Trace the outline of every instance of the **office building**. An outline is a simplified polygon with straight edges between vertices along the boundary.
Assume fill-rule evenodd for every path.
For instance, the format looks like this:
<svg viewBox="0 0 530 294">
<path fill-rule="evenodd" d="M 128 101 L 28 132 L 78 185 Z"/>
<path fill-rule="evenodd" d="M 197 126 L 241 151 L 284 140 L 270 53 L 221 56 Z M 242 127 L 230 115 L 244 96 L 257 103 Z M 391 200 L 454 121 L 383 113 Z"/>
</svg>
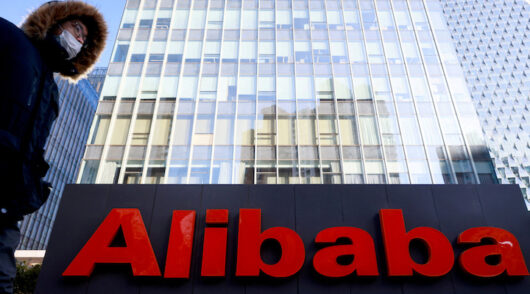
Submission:
<svg viewBox="0 0 530 294">
<path fill-rule="evenodd" d="M 382 183 L 435 183 L 496 183 L 496 177 L 459 61 L 439 2 L 415 0 L 308 1 L 160 0 L 129 0 L 126 5 L 78 179 L 79 183 L 207 183 L 215 184 Z"/>
<path fill-rule="evenodd" d="M 98 97 L 101 93 L 101 92 L 106 75 L 107 69 L 106 67 L 95 67 L 87 76 L 86 78 L 88 81 L 92 86 L 96 92 Z"/>
<path fill-rule="evenodd" d="M 44 180 L 51 183 L 53 188 L 48 199 L 42 207 L 32 214 L 26 216 L 21 224 L 21 238 L 18 249 L 25 250 L 41 250 L 46 248 L 61 197 L 65 184 L 75 182 L 79 169 L 90 127 L 97 105 L 97 94 L 87 80 L 81 80 L 75 85 L 66 80 L 56 76 L 55 80 L 59 91 L 59 105 L 60 109 L 58 117 L 54 123 L 46 144 L 44 158 L 51 165 Z"/>
<path fill-rule="evenodd" d="M 530 40 L 530 2 L 522 0 L 488 0 L 472 1 L 442 0 L 443 9 L 456 49 L 458 57 L 465 74 L 471 95 L 477 111 L 485 138 L 495 165 L 499 182 L 504 183 L 518 184 L 527 200 L 527 204 L 530 208 L 530 148 L 530 78 L 530 48 L 528 44 Z"/>
</svg>

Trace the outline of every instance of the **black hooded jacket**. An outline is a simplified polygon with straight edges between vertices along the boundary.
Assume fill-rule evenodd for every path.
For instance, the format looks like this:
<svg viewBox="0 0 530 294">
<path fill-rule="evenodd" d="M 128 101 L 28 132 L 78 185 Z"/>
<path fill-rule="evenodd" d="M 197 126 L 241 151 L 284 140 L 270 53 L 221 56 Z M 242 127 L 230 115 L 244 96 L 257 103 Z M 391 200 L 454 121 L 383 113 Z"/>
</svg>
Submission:
<svg viewBox="0 0 530 294">
<path fill-rule="evenodd" d="M 0 155 L 0 221 L 21 219 L 23 215 L 37 210 L 46 200 L 50 191 L 50 186 L 42 180 L 49 167 L 44 158 L 44 147 L 53 123 L 59 111 L 57 86 L 52 73 L 57 72 L 64 77 L 75 80 L 81 77 L 95 62 L 103 48 L 106 36 L 106 26 L 100 14 L 92 7 L 82 2 L 66 1 L 64 2 L 51 2 L 40 7 L 27 18 L 21 29 L 0 17 Z M 72 17 L 81 19 L 88 26 L 90 43 L 73 60 L 66 60 L 67 54 L 49 30 L 59 22 Z"/>
</svg>

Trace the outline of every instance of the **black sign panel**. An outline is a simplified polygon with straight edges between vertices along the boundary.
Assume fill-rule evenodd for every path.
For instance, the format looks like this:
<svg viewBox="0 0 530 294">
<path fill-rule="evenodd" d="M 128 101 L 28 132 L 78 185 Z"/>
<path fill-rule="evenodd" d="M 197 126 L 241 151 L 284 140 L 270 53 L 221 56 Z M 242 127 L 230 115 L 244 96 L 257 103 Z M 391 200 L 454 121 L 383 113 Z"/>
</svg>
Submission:
<svg viewBox="0 0 530 294">
<path fill-rule="evenodd" d="M 442 277 L 424 278 L 417 276 L 404 278 L 388 277 L 379 217 L 379 209 L 402 209 L 407 230 L 427 226 L 441 231 L 452 244 L 456 259 L 465 248 L 455 243 L 459 234 L 470 228 L 484 226 L 503 228 L 512 233 L 518 240 L 526 260 L 526 264 L 530 266 L 530 215 L 525 206 L 518 186 L 514 185 L 68 185 L 65 190 L 38 281 L 36 293 L 216 293 L 375 293 L 530 293 L 530 277 L 517 277 L 475 278 L 463 272 L 456 261 L 452 270 Z M 164 270 L 173 210 L 193 210 L 197 212 L 190 275 L 190 279 L 174 279 L 134 277 L 129 264 L 112 265 L 98 264 L 90 277 L 62 277 L 63 272 L 113 208 L 136 208 L 140 211 L 160 268 Z M 281 279 L 262 276 L 252 279 L 235 277 L 239 212 L 241 208 L 261 208 L 261 230 L 279 226 L 293 229 L 302 238 L 306 252 L 305 262 L 300 271 L 292 277 Z M 325 228 L 347 226 L 361 228 L 371 235 L 375 244 L 379 276 L 367 278 L 354 275 L 336 279 L 320 276 L 313 267 L 312 258 L 321 247 L 315 244 L 315 236 Z M 206 209 L 228 209 L 229 215 L 226 261 L 226 277 L 213 279 L 201 277 L 201 263 Z M 279 253 L 262 248 L 262 259 Z"/>
</svg>

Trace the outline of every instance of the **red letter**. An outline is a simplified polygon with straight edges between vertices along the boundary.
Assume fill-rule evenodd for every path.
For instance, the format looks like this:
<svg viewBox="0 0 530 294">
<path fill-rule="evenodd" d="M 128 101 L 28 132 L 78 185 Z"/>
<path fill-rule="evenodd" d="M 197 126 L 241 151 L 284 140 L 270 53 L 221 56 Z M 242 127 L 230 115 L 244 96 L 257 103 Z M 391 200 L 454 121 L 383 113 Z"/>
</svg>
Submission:
<svg viewBox="0 0 530 294">
<path fill-rule="evenodd" d="M 90 276 L 94 268 L 95 263 L 130 263 L 134 276 L 160 276 L 161 274 L 140 213 L 139 209 L 112 209 L 111 211 L 92 236 L 63 273 L 63 276 Z M 126 244 L 126 247 L 109 247 L 121 226 Z"/>
<path fill-rule="evenodd" d="M 227 234 L 227 227 L 206 227 L 205 231 L 203 247 L 202 265 L 201 270 L 201 276 L 220 277 L 225 276 L 226 258 Z M 228 224 L 228 209 L 213 209 L 211 210 L 207 210 L 206 215 L 206 224 L 213 225 L 211 224 L 224 225 Z"/>
<path fill-rule="evenodd" d="M 405 227 L 401 209 L 380 209 L 380 218 L 389 274 L 389 276 L 409 276 L 413 275 L 413 270 L 422 275 L 431 277 L 435 277 L 444 275 L 450 271 L 454 263 L 454 254 L 450 243 L 446 237 L 439 231 L 433 228 L 427 227 L 418 227 L 411 230 L 407 233 Z M 429 260 L 424 264 L 419 264 L 413 261 L 410 255 L 409 244 L 412 239 L 419 239 L 423 241 L 428 248 Z"/>
<path fill-rule="evenodd" d="M 477 246 L 466 250 L 459 256 L 459 262 L 462 268 L 470 274 L 480 277 L 494 277 L 499 275 L 506 271 L 507 276 L 527 276 L 529 273 L 526 266 L 524 257 L 522 253 L 517 239 L 509 232 L 500 228 L 488 227 L 479 227 L 469 229 L 460 234 L 458 238 L 458 244 L 478 244 L 485 238 L 493 239 L 496 243 L 492 245 L 485 245 Z M 500 256 L 500 262 L 495 265 L 491 265 L 486 262 L 485 257 L 495 255 Z"/>
<path fill-rule="evenodd" d="M 319 250 L 314 256 L 313 263 L 315 270 L 322 275 L 328 277 L 343 277 L 349 275 L 355 271 L 358 276 L 377 276 L 378 274 L 376 255 L 372 237 L 365 231 L 361 229 L 352 227 L 336 227 L 323 230 L 315 238 L 315 243 L 331 243 L 336 242 L 340 238 L 347 238 L 353 243 L 350 245 L 336 245 L 327 247 Z M 346 265 L 341 265 L 337 263 L 337 257 L 347 255 L 354 255 L 353 263 Z"/>
<path fill-rule="evenodd" d="M 194 231 L 196 212 L 191 210 L 174 210 L 173 214 L 168 246 L 164 276 L 166 278 L 189 278 Z"/>
<path fill-rule="evenodd" d="M 303 243 L 298 234 L 289 228 L 281 227 L 277 227 L 271 228 L 261 233 L 261 209 L 240 209 L 237 256 L 236 276 L 259 276 L 260 269 L 266 274 L 273 277 L 288 277 L 298 272 L 302 266 L 305 258 L 305 251 Z M 261 258 L 261 243 L 267 239 L 274 239 L 279 242 L 282 250 L 282 255 L 280 259 L 276 264 L 270 265 L 263 262 Z"/>
</svg>

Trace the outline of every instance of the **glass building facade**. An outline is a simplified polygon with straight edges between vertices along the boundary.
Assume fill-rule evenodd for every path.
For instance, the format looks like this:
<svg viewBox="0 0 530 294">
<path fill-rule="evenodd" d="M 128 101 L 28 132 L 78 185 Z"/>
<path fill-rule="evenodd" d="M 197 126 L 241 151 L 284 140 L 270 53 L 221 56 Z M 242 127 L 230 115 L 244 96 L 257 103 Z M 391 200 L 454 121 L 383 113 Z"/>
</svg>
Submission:
<svg viewBox="0 0 530 294">
<path fill-rule="evenodd" d="M 59 92 L 59 101 L 60 109 L 58 117 L 54 123 L 45 147 L 45 160 L 51 165 L 44 180 L 51 183 L 53 188 L 48 199 L 42 207 L 32 214 L 26 215 L 21 224 L 21 238 L 18 249 L 25 250 L 41 250 L 46 248 L 61 197 L 66 183 L 75 183 L 83 156 L 86 142 L 98 102 L 98 96 L 89 82 L 81 79 L 77 84 L 72 84 L 66 80 L 59 77 L 55 77 Z"/>
<path fill-rule="evenodd" d="M 475 1 L 441 0 L 446 18 L 462 68 L 464 69 L 469 87 L 491 155 L 495 160 L 495 165 L 499 182 L 519 185 L 530 209 L 530 91 L 530 2 L 523 0 L 485 0 Z"/>
<path fill-rule="evenodd" d="M 80 183 L 203 183 L 221 184 L 376 183 L 496 183 L 491 161 L 439 1 L 404 0 L 314 1 L 158 0 L 129 0 L 126 5 L 78 179 Z"/>
</svg>

